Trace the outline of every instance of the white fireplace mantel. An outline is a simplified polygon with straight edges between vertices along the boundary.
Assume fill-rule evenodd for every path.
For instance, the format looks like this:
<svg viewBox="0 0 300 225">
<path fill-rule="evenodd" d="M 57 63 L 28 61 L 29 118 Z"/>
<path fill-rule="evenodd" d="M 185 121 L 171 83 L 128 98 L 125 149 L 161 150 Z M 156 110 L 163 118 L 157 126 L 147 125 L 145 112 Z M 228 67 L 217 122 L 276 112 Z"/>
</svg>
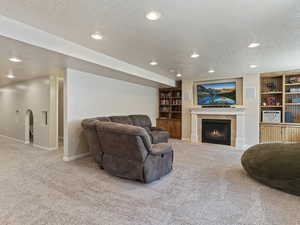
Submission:
<svg viewBox="0 0 300 225">
<path fill-rule="evenodd" d="M 245 108 L 241 106 L 236 106 L 238 107 L 234 107 L 222 108 L 224 107 L 216 108 L 218 107 L 211 108 L 193 107 L 190 109 L 192 118 L 191 121 L 191 140 L 193 143 L 197 143 L 199 139 L 198 134 L 198 118 L 201 118 L 201 115 L 232 115 L 236 116 L 236 140 L 235 147 L 239 149 L 243 149 L 245 146 Z"/>
</svg>

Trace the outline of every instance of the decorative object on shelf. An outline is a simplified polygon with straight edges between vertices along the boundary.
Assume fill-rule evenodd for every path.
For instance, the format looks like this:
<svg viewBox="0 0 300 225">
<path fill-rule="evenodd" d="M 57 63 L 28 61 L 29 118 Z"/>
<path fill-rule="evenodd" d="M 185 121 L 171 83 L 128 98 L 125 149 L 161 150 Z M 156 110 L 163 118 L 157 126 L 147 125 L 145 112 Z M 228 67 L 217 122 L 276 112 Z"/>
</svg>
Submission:
<svg viewBox="0 0 300 225">
<path fill-rule="evenodd" d="M 269 91 L 272 92 L 276 91 L 277 90 L 277 86 L 275 82 L 276 81 L 270 80 L 272 81 L 269 81 L 266 85 Z"/>
<path fill-rule="evenodd" d="M 297 83 L 298 81 L 297 77 L 295 76 L 291 76 L 287 78 L 287 83 L 292 84 L 293 83 Z"/>
<path fill-rule="evenodd" d="M 289 76 L 287 79 L 287 83 L 291 84 L 296 83 L 300 83 L 300 75 L 297 75 L 293 76 Z"/>
<path fill-rule="evenodd" d="M 262 122 L 265 123 L 280 123 L 281 121 L 281 111 L 279 110 L 266 110 L 262 111 Z"/>
<path fill-rule="evenodd" d="M 292 98 L 292 103 L 300 103 L 300 98 L 298 97 L 294 98 Z"/>
<path fill-rule="evenodd" d="M 267 103 L 265 102 L 262 103 L 263 106 L 267 106 Z"/>
<path fill-rule="evenodd" d="M 267 101 L 267 105 L 276 105 L 276 98 L 273 96 L 267 96 L 266 101 Z"/>
<path fill-rule="evenodd" d="M 293 115 L 292 112 L 285 112 L 285 122 L 288 123 L 293 123 L 294 121 Z"/>
<path fill-rule="evenodd" d="M 288 88 L 289 92 L 294 93 L 299 92 L 300 94 L 300 88 L 289 88 L 289 90 Z"/>
</svg>

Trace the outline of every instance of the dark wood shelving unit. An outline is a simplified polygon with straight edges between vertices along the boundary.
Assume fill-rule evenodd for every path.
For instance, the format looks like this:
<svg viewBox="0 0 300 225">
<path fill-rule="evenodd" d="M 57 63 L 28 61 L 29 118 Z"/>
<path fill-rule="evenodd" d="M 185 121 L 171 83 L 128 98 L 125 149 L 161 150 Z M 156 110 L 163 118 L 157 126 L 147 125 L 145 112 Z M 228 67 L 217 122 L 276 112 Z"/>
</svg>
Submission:
<svg viewBox="0 0 300 225">
<path fill-rule="evenodd" d="M 159 117 L 157 120 L 157 126 L 163 128 L 164 128 L 170 132 L 170 136 L 173 138 L 181 139 L 181 129 L 182 107 L 182 95 L 181 82 L 178 82 L 178 83 L 177 87 L 173 88 L 160 88 L 159 91 Z"/>
</svg>

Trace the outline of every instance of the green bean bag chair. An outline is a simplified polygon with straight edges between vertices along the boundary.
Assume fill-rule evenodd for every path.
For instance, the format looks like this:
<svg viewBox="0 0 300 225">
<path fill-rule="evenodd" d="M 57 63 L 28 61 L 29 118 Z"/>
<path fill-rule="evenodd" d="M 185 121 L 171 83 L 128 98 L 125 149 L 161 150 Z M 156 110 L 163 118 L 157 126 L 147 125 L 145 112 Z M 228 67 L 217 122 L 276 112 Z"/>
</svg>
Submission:
<svg viewBox="0 0 300 225">
<path fill-rule="evenodd" d="M 294 144 L 281 144 L 277 143 L 275 144 L 262 144 L 256 145 L 248 149 L 243 155 L 241 159 L 242 164 L 244 168 L 251 177 L 259 181 L 264 184 L 274 188 L 279 189 L 288 193 L 298 195 L 300 196 L 300 143 Z"/>
</svg>

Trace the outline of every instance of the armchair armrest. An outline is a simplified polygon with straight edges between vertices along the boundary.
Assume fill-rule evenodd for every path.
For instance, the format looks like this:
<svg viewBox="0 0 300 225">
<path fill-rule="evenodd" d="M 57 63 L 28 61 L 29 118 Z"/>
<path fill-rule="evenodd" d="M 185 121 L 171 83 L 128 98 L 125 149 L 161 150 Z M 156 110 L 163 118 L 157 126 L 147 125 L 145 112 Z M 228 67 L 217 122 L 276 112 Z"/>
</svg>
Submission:
<svg viewBox="0 0 300 225">
<path fill-rule="evenodd" d="M 172 146 L 170 144 L 164 143 L 161 143 L 157 144 L 153 144 L 151 150 L 150 149 L 150 154 L 155 155 L 160 155 L 168 153 L 173 152 Z"/>
</svg>

